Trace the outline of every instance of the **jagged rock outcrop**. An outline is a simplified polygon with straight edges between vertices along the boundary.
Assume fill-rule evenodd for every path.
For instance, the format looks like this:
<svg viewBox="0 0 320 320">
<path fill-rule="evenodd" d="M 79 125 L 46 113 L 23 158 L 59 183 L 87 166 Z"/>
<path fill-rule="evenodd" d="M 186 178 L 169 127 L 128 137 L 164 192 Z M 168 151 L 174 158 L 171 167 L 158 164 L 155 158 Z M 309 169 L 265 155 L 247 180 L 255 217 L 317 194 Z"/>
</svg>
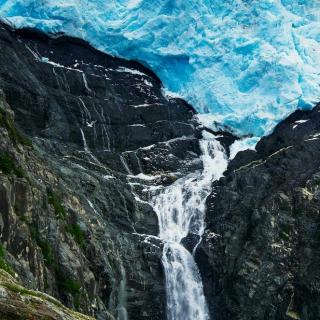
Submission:
<svg viewBox="0 0 320 320">
<path fill-rule="evenodd" d="M 165 305 L 164 282 L 160 258 L 162 245 L 157 239 L 146 235 L 158 235 L 157 217 L 148 203 L 139 199 L 138 194 L 145 198 L 142 179 L 145 174 L 152 175 L 159 185 L 170 183 L 186 170 L 200 167 L 198 138 L 201 134 L 196 125 L 193 109 L 183 101 L 164 96 L 159 78 L 138 63 L 115 58 L 101 53 L 80 40 L 57 35 L 48 36 L 33 30 L 13 30 L 5 25 L 0 25 L 0 136 L 0 243 L 4 251 L 2 267 L 17 277 L 26 288 L 43 291 L 59 299 L 66 305 L 98 319 L 106 319 L 107 313 L 125 320 L 127 312 L 130 319 L 165 319 Z M 137 177 L 127 177 L 128 173 L 141 174 Z"/>
<path fill-rule="evenodd" d="M 319 266 L 320 248 L 319 226 L 320 216 L 320 105 L 309 111 L 297 111 L 277 126 L 271 135 L 263 138 L 257 145 L 256 151 L 241 151 L 230 164 L 224 178 L 214 184 L 212 193 L 207 200 L 207 228 L 202 246 L 198 253 L 198 259 L 204 280 L 205 291 L 213 319 L 244 320 L 254 319 L 283 320 L 296 319 L 313 320 L 318 319 L 320 314 L 320 270 Z"/>
</svg>

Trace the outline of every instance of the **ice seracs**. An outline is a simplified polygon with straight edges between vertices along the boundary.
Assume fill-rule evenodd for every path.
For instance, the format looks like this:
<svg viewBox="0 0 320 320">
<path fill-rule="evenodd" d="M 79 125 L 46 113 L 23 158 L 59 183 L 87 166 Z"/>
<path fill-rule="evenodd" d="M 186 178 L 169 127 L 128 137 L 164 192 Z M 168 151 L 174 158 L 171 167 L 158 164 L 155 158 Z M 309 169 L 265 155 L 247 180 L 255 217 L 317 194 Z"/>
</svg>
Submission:
<svg viewBox="0 0 320 320">
<path fill-rule="evenodd" d="M 185 98 L 201 112 L 217 115 L 222 122 L 240 133 L 260 136 L 272 130 L 275 124 L 297 108 L 309 108 L 320 99 L 320 1 L 314 0 L 225 0 L 183 0 L 174 1 L 170 0 L 157 1 L 153 0 L 69 0 L 49 0 L 40 2 L 36 0 L 0 0 L 0 17 L 18 27 L 29 26 L 52 32 L 63 32 L 86 39 L 93 45 L 106 52 L 142 62 L 153 69 L 160 77 L 168 91 Z M 119 69 L 120 72 L 137 72 L 132 70 Z"/>
</svg>

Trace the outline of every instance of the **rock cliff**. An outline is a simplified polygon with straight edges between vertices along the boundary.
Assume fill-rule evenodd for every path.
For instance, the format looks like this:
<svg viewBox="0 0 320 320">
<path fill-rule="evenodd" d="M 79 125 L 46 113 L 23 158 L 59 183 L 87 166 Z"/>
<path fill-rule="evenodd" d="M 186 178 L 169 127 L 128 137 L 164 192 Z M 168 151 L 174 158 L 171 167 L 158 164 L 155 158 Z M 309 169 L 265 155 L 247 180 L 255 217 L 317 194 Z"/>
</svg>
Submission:
<svg viewBox="0 0 320 320">
<path fill-rule="evenodd" d="M 320 251 L 319 224 L 320 192 L 320 105 L 309 111 L 297 111 L 277 126 L 272 134 L 262 139 L 258 144 L 255 151 L 241 151 L 230 164 L 224 178 L 214 184 L 212 193 L 207 200 L 207 227 L 205 240 L 198 256 L 202 271 L 207 297 L 214 319 L 288 319 L 318 319 L 320 312 L 320 274 L 319 263 Z"/>
<path fill-rule="evenodd" d="M 99 319 L 105 319 L 109 313 L 121 319 L 165 319 L 165 305 L 164 282 L 161 264 L 161 243 L 154 237 L 158 232 L 157 217 L 148 203 L 140 199 L 135 192 L 142 193 L 144 174 L 152 174 L 161 183 L 170 183 L 184 170 L 201 165 L 198 159 L 199 150 L 198 139 L 200 132 L 196 127 L 193 109 L 183 101 L 165 96 L 159 79 L 150 71 L 138 63 L 105 55 L 80 40 L 58 35 L 46 35 L 33 30 L 13 30 L 5 25 L 0 25 L 0 136 L 0 236 L 3 268 L 18 278 L 26 288 L 45 292 L 59 299 L 67 306 Z M 129 178 L 128 174 L 141 176 Z"/>
</svg>

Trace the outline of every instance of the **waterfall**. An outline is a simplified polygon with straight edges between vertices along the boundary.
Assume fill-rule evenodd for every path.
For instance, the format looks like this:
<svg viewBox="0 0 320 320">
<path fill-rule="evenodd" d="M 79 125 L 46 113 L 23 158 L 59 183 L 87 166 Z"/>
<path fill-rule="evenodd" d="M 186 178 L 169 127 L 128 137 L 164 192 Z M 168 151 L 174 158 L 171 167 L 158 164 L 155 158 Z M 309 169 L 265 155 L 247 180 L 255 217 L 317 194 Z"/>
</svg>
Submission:
<svg viewBox="0 0 320 320">
<path fill-rule="evenodd" d="M 189 235 L 196 236 L 200 242 L 205 226 L 204 220 L 205 202 L 207 197 L 211 191 L 211 183 L 221 177 L 227 166 L 227 157 L 224 149 L 216 139 L 212 138 L 210 139 L 204 139 L 200 141 L 202 153 L 203 170 L 188 175 L 179 179 L 171 185 L 152 197 L 151 203 L 158 217 L 159 223 L 159 236 L 164 242 L 162 261 L 164 267 L 166 280 L 167 310 L 167 316 L 168 320 L 209 320 L 209 314 L 205 299 L 201 277 L 193 256 L 180 242 Z"/>
<path fill-rule="evenodd" d="M 118 298 L 119 301 L 118 306 L 118 313 L 117 320 L 128 320 L 128 316 L 126 308 L 126 295 L 127 297 L 126 288 L 126 274 L 123 265 L 121 265 L 121 274 L 122 278 L 120 282 Z"/>
</svg>

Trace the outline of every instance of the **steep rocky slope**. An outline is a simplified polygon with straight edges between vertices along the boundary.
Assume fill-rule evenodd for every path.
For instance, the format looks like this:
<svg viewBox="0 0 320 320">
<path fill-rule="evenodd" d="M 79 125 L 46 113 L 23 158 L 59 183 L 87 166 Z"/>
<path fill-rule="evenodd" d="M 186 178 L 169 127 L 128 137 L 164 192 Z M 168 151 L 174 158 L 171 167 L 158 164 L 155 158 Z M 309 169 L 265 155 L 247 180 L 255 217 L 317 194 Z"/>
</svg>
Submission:
<svg viewBox="0 0 320 320">
<path fill-rule="evenodd" d="M 57 320 L 92 320 L 95 318 L 83 315 L 65 307 L 62 303 L 51 297 L 41 292 L 27 289 L 19 284 L 12 276 L 2 269 L 0 269 L 0 307 L 1 313 L 0 315 L 2 320 Z M 111 316 L 106 314 L 106 319 L 113 320 L 115 319 Z"/>
<path fill-rule="evenodd" d="M 153 73 L 137 63 L 119 59 L 98 52 L 82 41 L 57 35 L 47 36 L 33 30 L 11 30 L 7 25 L 0 25 L 0 136 L 0 218 L 1 266 L 19 279 L 26 288 L 45 292 L 59 299 L 66 305 L 98 319 L 107 319 L 110 314 L 124 320 L 128 314 L 130 319 L 165 319 L 164 279 L 160 260 L 161 244 L 154 236 L 158 233 L 157 218 L 151 207 L 134 193 L 142 193 L 145 174 L 152 174 L 156 183 L 171 183 L 182 173 L 200 166 L 197 122 L 193 121 L 194 110 L 183 101 L 163 95 L 160 81 Z"/>
<path fill-rule="evenodd" d="M 308 319 L 312 320 L 319 319 L 320 311 L 320 259 L 320 192 L 320 105 L 309 112 L 297 111 L 277 126 L 273 134 L 262 139 L 256 147 L 257 151 L 246 151 L 239 153 L 229 166 L 224 178 L 215 184 L 212 193 L 207 200 L 207 223 L 206 238 L 198 257 L 202 269 L 207 297 L 214 319 L 237 319 L 241 320 L 256 319 Z"/>
</svg>

